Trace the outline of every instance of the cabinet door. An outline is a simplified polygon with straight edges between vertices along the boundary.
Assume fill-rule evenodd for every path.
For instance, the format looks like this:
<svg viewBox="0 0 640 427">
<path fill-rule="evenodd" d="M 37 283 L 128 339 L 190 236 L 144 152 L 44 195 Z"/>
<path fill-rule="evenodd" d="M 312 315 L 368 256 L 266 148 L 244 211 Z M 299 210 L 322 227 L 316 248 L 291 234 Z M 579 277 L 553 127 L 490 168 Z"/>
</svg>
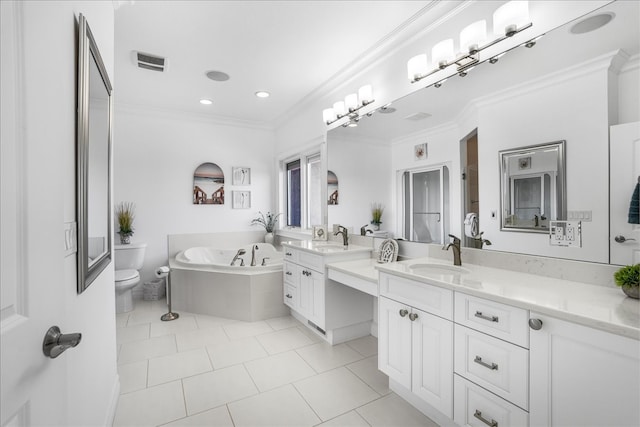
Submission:
<svg viewBox="0 0 640 427">
<path fill-rule="evenodd" d="M 423 312 L 414 308 L 410 316 L 412 327 L 412 392 L 447 416 L 453 419 L 453 323 L 440 317 Z"/>
<path fill-rule="evenodd" d="M 640 426 L 640 412 L 637 405 L 640 399 L 640 346 L 638 341 L 531 312 L 531 317 L 542 320 L 541 330 L 530 330 L 530 420 L 532 426 Z"/>
<path fill-rule="evenodd" d="M 324 314 L 325 304 L 325 293 L 324 274 L 318 272 L 310 269 L 299 266 L 299 279 L 300 283 L 299 290 L 299 312 L 306 318 L 321 328 L 325 329 L 325 318 Z"/>
<path fill-rule="evenodd" d="M 384 297 L 379 297 L 378 341 L 378 357 L 379 369 L 393 379 L 408 389 L 411 389 L 411 332 L 412 326 L 408 316 L 410 312 L 410 307 Z"/>
</svg>

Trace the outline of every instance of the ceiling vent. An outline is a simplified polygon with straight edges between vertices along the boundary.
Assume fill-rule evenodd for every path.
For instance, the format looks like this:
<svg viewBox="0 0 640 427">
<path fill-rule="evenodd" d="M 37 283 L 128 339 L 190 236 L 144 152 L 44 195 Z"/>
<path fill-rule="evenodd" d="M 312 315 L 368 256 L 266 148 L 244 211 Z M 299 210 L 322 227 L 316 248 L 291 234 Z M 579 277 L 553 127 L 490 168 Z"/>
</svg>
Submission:
<svg viewBox="0 0 640 427">
<path fill-rule="evenodd" d="M 140 68 L 155 71 L 164 72 L 168 65 L 168 59 L 158 56 L 141 52 L 133 51 L 134 63 Z"/>
<path fill-rule="evenodd" d="M 413 121 L 418 121 L 426 119 L 432 116 L 430 114 L 422 112 L 418 112 L 407 116 L 403 119 Z"/>
</svg>

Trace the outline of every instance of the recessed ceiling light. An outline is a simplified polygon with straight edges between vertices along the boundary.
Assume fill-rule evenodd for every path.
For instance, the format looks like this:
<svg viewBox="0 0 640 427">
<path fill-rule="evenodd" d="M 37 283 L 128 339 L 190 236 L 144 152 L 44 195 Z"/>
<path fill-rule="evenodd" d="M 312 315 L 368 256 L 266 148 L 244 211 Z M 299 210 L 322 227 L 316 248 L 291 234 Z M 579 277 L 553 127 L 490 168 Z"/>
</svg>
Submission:
<svg viewBox="0 0 640 427">
<path fill-rule="evenodd" d="M 214 102 L 212 100 L 208 99 L 200 99 L 200 101 L 199 102 L 204 105 L 210 105 Z"/>
<path fill-rule="evenodd" d="M 229 80 L 230 76 L 226 73 L 219 71 L 214 70 L 206 72 L 206 76 L 210 79 L 214 81 L 220 81 L 220 82 Z"/>
<path fill-rule="evenodd" d="M 255 93 L 255 96 L 261 98 L 266 98 L 270 96 L 270 93 L 265 91 L 259 91 Z"/>
</svg>

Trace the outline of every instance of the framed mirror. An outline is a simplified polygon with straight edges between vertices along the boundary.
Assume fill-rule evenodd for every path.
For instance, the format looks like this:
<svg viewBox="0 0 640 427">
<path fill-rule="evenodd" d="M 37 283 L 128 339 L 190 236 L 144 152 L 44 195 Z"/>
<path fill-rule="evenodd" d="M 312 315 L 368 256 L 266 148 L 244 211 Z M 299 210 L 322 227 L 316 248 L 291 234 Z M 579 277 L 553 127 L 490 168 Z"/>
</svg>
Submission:
<svg viewBox="0 0 640 427">
<path fill-rule="evenodd" d="M 551 143 L 532 146 L 509 150 L 500 151 L 501 197 L 501 231 L 517 231 L 549 234 L 549 220 L 566 219 L 566 210 L 565 141 L 558 141 Z"/>
<path fill-rule="evenodd" d="M 106 267 L 111 262 L 112 252 L 111 223 L 111 179 L 112 87 L 94 38 L 85 17 L 80 13 L 78 25 L 77 92 L 77 188 L 76 192 L 78 235 L 77 270 L 77 292 L 82 293 Z"/>
</svg>

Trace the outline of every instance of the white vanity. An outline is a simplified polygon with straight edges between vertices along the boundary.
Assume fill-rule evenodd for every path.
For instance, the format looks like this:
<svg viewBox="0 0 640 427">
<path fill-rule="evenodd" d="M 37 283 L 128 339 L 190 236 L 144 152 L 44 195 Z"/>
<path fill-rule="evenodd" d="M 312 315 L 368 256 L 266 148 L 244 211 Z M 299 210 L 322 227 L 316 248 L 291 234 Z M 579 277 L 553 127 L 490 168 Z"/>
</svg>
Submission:
<svg viewBox="0 0 640 427">
<path fill-rule="evenodd" d="M 340 261 L 367 260 L 371 258 L 371 248 L 357 245 L 345 246 L 335 241 L 296 241 L 282 243 L 284 254 L 283 274 L 284 278 L 284 303 L 291 308 L 293 316 L 310 327 L 331 344 L 336 344 L 369 334 L 371 330 L 373 297 L 360 291 L 331 280 L 327 272 L 327 264 Z"/>
<path fill-rule="evenodd" d="M 379 330 L 379 369 L 389 376 L 392 389 L 441 425 L 480 426 L 559 426 L 576 425 L 613 426 L 640 425 L 640 413 L 637 404 L 640 399 L 640 305 L 616 289 L 473 265 L 457 267 L 427 258 L 380 265 Z"/>
</svg>

